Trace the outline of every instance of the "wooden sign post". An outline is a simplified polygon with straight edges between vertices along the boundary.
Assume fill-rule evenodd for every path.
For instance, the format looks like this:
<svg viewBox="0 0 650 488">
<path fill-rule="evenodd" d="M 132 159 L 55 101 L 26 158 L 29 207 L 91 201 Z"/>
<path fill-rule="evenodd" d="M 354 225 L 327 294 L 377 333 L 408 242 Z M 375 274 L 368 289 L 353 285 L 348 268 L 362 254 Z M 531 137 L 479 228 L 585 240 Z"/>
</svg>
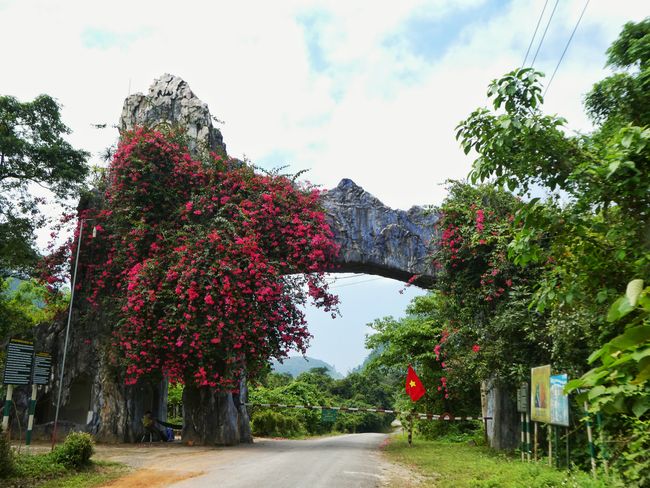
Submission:
<svg viewBox="0 0 650 488">
<path fill-rule="evenodd" d="M 44 385 L 48 383 L 50 379 L 52 359 L 50 353 L 39 352 L 34 355 L 34 363 L 32 377 L 32 389 L 29 407 L 29 416 L 25 443 L 27 447 L 31 444 L 31 440 L 34 420 L 34 416 L 37 396 L 37 389 L 38 385 Z"/>
</svg>

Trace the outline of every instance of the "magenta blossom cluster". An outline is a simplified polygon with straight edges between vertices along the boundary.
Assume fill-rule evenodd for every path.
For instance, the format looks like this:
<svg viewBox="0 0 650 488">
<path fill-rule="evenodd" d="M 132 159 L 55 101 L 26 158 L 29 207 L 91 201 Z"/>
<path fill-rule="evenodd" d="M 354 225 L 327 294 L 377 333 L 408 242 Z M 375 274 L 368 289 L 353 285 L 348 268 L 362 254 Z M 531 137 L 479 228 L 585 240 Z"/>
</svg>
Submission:
<svg viewBox="0 0 650 488">
<path fill-rule="evenodd" d="M 173 135 L 140 128 L 124 134 L 111 165 L 102 208 L 86 210 L 83 217 L 92 218 L 96 236 L 83 240 L 79 288 L 94 308 L 115 313 L 113 352 L 125 372 L 127 385 L 146 375 L 163 374 L 175 380 L 227 391 L 237 389 L 242 374 L 254 375 L 273 357 L 285 357 L 291 349 L 305 352 L 310 336 L 300 306 L 308 300 L 333 313 L 339 300 L 328 291 L 324 275 L 338 251 L 320 205 L 319 191 L 302 187 L 283 176 L 257 174 L 251 167 L 212 154 L 206 162 L 193 158 Z"/>
</svg>

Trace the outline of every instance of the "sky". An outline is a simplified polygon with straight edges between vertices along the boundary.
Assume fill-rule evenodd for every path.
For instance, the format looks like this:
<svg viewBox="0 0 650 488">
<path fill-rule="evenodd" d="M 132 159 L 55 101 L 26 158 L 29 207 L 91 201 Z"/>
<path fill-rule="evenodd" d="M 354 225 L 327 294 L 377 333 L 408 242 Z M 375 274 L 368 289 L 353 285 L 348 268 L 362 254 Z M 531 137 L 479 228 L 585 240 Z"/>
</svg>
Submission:
<svg viewBox="0 0 650 488">
<path fill-rule="evenodd" d="M 116 124 L 127 94 L 146 91 L 154 79 L 167 72 L 184 78 L 217 118 L 230 154 L 268 168 L 288 165 L 290 171 L 309 169 L 307 180 L 330 189 L 346 176 L 395 209 L 443 202 L 446 180 L 465 178 L 473 159 L 463 154 L 454 138 L 454 127 L 476 108 L 487 104 L 486 90 L 490 81 L 521 65 L 546 0 L 399 0 L 364 0 L 186 1 L 0 0 L 0 93 L 27 101 L 44 92 L 56 98 L 62 106 L 62 119 L 72 130 L 71 143 L 92 153 L 92 164 L 102 164 L 99 154 L 117 139 L 116 129 L 97 130 L 92 124 Z M 650 13 L 646 0 L 592 0 L 547 95 L 544 110 L 567 117 L 571 130 L 588 131 L 591 127 L 582 110 L 582 98 L 594 82 L 606 76 L 605 52 L 626 21 L 639 21 Z M 362 345 L 369 321 L 388 315 L 401 316 L 411 297 L 424 292 L 410 287 L 401 295 L 402 283 L 365 276 L 341 279 L 332 286 L 342 299 L 341 316 L 332 322 L 325 313 L 307 310 L 314 339 L 309 354 L 333 364 L 343 373 L 359 364 L 367 353 Z M 561 0 L 556 8 L 534 66 L 545 73 L 552 73 L 586 1 Z M 534 52 L 556 2 L 549 0 L 533 48 Z M 43 232 L 38 244 L 46 244 Z"/>
</svg>

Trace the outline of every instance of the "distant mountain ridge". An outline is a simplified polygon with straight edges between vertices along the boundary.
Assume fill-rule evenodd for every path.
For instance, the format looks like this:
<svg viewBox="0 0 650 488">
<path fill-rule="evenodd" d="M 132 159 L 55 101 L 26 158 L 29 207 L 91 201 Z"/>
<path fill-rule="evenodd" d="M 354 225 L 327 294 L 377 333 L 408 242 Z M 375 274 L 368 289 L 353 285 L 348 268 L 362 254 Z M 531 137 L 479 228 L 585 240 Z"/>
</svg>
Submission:
<svg viewBox="0 0 650 488">
<path fill-rule="evenodd" d="M 335 379 L 342 379 L 344 376 L 328 363 L 319 359 L 308 357 L 297 356 L 284 359 L 282 363 L 274 359 L 271 365 L 274 372 L 279 373 L 285 373 L 289 374 L 294 378 L 304 372 L 306 372 L 314 368 L 326 368 L 330 376 Z"/>
</svg>

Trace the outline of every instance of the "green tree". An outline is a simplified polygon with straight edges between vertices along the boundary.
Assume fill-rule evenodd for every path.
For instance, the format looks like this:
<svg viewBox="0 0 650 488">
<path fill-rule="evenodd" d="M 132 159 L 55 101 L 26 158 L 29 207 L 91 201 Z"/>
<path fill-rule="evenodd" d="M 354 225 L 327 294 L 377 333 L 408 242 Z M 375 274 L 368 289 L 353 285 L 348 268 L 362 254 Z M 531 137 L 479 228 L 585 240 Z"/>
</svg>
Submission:
<svg viewBox="0 0 650 488">
<path fill-rule="evenodd" d="M 292 375 L 288 373 L 278 373 L 270 371 L 262 376 L 259 381 L 262 386 L 272 389 L 278 387 L 287 385 L 293 381 Z"/>
<path fill-rule="evenodd" d="M 301 373 L 296 379 L 296 381 L 312 385 L 319 391 L 330 391 L 335 381 L 330 375 L 326 367 L 319 367 L 315 368 L 311 368 L 309 371 Z"/>
<path fill-rule="evenodd" d="M 278 403 L 292 405 L 321 405 L 392 409 L 396 385 L 395 378 L 376 370 L 365 368 L 349 375 L 345 378 L 337 380 L 330 377 L 327 368 L 313 368 L 294 379 L 286 374 L 269 373 L 256 385 L 250 387 L 250 401 L 254 403 Z M 320 409 L 280 409 L 254 408 L 251 415 L 253 431 L 257 435 L 298 436 L 320 434 L 334 430 L 340 432 L 384 432 L 389 430 L 393 416 L 368 412 L 345 413 L 339 411 L 335 423 L 322 422 Z"/>
<path fill-rule="evenodd" d="M 39 324 L 55 320 L 61 314 L 66 310 L 69 303 L 69 293 L 65 292 L 54 294 L 49 293 L 46 287 L 33 280 L 20 281 L 11 278 L 6 279 L 0 278 L 0 371 L 4 371 L 6 345 L 11 337 L 31 337 L 33 327 Z M 0 394 L 4 393 L 3 388 L 0 384 Z"/>
<path fill-rule="evenodd" d="M 69 302 L 69 292 L 51 294 L 46 287 L 33 280 L 20 281 L 13 279 L 0 279 L 0 347 L 4 350 L 4 342 L 13 335 L 30 334 L 31 328 L 38 324 L 54 320 L 58 316 L 66 310 Z"/>
<path fill-rule="evenodd" d="M 541 360 L 548 361 L 549 347 L 539 347 L 550 343 L 546 331 L 538 325 L 541 315 L 528 310 L 532 286 L 537 276 L 537 268 L 531 265 L 524 268 L 517 267 L 508 258 L 508 246 L 517 228 L 514 222 L 514 214 L 522 204 L 509 193 L 489 185 L 474 186 L 460 182 L 451 182 L 449 195 L 437 210 L 441 216 L 438 226 L 439 242 L 433 258 L 438 271 L 436 283 L 428 296 L 416 298 L 408 308 L 406 317 L 400 320 L 388 319 L 377 320 L 372 326 L 377 333 L 369 337 L 367 345 L 384 349 L 374 363 L 406 369 L 407 364 L 412 363 L 422 378 L 428 390 L 424 402 L 428 411 L 438 413 L 449 411 L 455 414 L 475 415 L 480 408 L 479 383 L 488 379 L 512 386 L 523 379 L 528 368 Z"/>
<path fill-rule="evenodd" d="M 47 95 L 41 95 L 30 102 L 21 102 L 10 96 L 0 96 L 0 273 L 29 268 L 35 261 L 37 254 L 33 244 L 34 232 L 44 222 L 37 206 L 42 201 L 31 194 L 30 188 L 32 184 L 47 188 L 59 199 L 76 196 L 88 172 L 86 161 L 89 153 L 73 148 L 63 137 L 71 131 L 61 120 L 60 108 L 56 101 Z"/>
<path fill-rule="evenodd" d="M 548 272 L 537 293 L 538 305 L 571 305 L 574 300 L 594 300 L 601 303 L 618 294 L 631 277 L 647 275 L 650 223 L 650 130 L 647 126 L 650 109 L 648 91 L 650 72 L 647 56 L 650 52 L 650 20 L 637 24 L 627 23 L 619 38 L 609 50 L 608 65 L 623 70 L 596 84 L 586 98 L 586 107 L 598 128 L 590 135 L 568 135 L 565 119 L 541 112 L 540 74 L 529 69 L 516 70 L 491 84 L 487 94 L 493 99 L 493 110 L 479 109 L 459 125 L 457 136 L 468 153 L 473 148 L 477 154 L 470 176 L 476 181 L 491 180 L 524 194 L 535 184 L 552 191 L 561 190 L 566 202 L 562 205 L 542 205 L 534 198 L 518 215 L 524 225 L 511 246 L 511 256 L 520 264 L 533 260 L 548 263 Z M 542 253 L 541 242 L 546 244 Z"/>
<path fill-rule="evenodd" d="M 477 180 L 491 180 L 525 193 L 534 183 L 552 191 L 559 188 L 565 196 L 564 201 L 541 203 L 538 198 L 530 200 L 517 214 L 522 225 L 509 244 L 509 256 L 518 265 L 537 263 L 543 270 L 535 291 L 534 302 L 538 311 L 550 310 L 550 325 L 556 336 L 571 322 L 582 332 L 575 339 L 590 332 L 601 344 L 624 331 L 626 324 L 624 320 L 606 321 L 607 302 L 620 293 L 630 279 L 648 276 L 650 258 L 648 236 L 650 221 L 650 129 L 635 123 L 646 123 L 650 110 L 649 99 L 643 91 L 650 77 L 647 57 L 650 53 L 650 21 L 627 25 L 619 38 L 608 51 L 610 65 L 623 70 L 598 83 L 586 98 L 587 109 L 598 126 L 592 134 L 575 136 L 567 134 L 565 119 L 544 114 L 540 108 L 540 74 L 529 69 L 517 70 L 492 83 L 488 92 L 493 100 L 493 110 L 479 109 L 459 125 L 458 136 L 466 150 L 474 149 L 478 155 L 473 164 L 472 177 Z"/>
<path fill-rule="evenodd" d="M 520 225 L 508 247 L 509 259 L 521 266 L 538 265 L 540 273 L 531 302 L 537 312 L 549 315 L 545 325 L 553 338 L 553 351 L 563 367 L 578 360 L 587 361 L 585 345 L 592 349 L 599 347 L 587 360 L 597 366 L 567 389 L 589 388 L 585 396 L 593 410 L 621 414 L 610 418 L 606 426 L 615 443 L 613 465 L 635 486 L 645 486 L 650 479 L 650 459 L 646 453 L 631 450 L 647 444 L 646 430 L 649 421 L 650 369 L 648 365 L 650 338 L 648 291 L 642 288 L 650 270 L 650 97 L 650 18 L 638 23 L 628 23 L 608 51 L 608 63 L 616 72 L 595 85 L 585 99 L 586 108 L 596 127 L 591 134 L 571 134 L 564 118 L 544 114 L 541 109 L 541 74 L 530 69 L 515 70 L 490 85 L 491 109 L 478 109 L 459 125 L 457 136 L 467 153 L 476 151 L 471 176 L 474 181 L 490 181 L 530 197 L 530 189 L 546 189 L 553 196 L 549 202 L 531 199 L 516 213 Z M 627 292 L 608 309 L 607 305 L 627 287 Z"/>
</svg>

